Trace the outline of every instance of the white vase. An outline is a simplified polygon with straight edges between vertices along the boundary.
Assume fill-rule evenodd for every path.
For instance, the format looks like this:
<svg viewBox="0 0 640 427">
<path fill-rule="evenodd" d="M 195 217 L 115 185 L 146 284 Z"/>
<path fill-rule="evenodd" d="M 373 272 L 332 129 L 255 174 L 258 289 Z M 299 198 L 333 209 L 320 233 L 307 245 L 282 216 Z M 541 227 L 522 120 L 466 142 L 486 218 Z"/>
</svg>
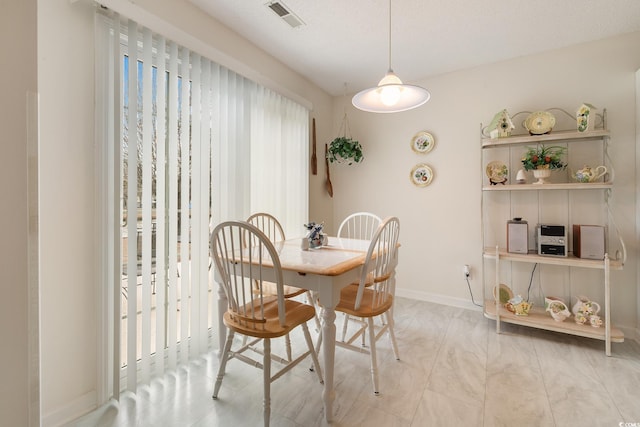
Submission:
<svg viewBox="0 0 640 427">
<path fill-rule="evenodd" d="M 549 178 L 551 174 L 551 170 L 549 169 L 535 169 L 534 168 L 533 173 L 534 177 L 538 180 L 533 184 L 547 184 L 546 178 Z"/>
<path fill-rule="evenodd" d="M 588 132 L 593 131 L 595 127 L 596 115 L 596 108 L 592 105 L 587 103 L 583 103 L 579 108 L 576 113 L 577 124 L 577 128 L 578 132 Z"/>
</svg>

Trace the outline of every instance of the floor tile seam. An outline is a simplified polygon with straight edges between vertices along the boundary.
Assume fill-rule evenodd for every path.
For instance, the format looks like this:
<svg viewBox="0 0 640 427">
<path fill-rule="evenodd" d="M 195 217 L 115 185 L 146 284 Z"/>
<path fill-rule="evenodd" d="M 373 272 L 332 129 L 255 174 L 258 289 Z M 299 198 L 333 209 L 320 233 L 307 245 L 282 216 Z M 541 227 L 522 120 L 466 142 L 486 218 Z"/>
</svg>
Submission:
<svg viewBox="0 0 640 427">
<path fill-rule="evenodd" d="M 558 424 L 556 420 L 556 416 L 553 409 L 551 399 L 549 393 L 547 382 L 543 374 L 543 370 L 539 352 L 538 353 L 538 348 L 536 345 L 532 345 L 538 367 L 538 372 L 540 372 L 545 395 L 550 412 L 551 418 L 553 422 L 553 426 L 557 426 Z"/>
<path fill-rule="evenodd" d="M 430 389 L 428 387 L 436 365 L 441 353 L 442 349 L 444 345 L 444 342 L 449 330 L 451 322 L 451 317 L 447 316 L 446 329 L 443 333 L 439 335 L 439 341 L 437 344 L 437 349 L 435 353 L 431 366 L 428 370 L 425 370 L 426 376 L 424 387 L 422 393 L 422 397 L 429 390 L 429 391 L 440 394 L 440 393 Z M 419 406 L 416 409 L 410 422 L 412 426 L 416 420 L 417 413 Z M 448 398 L 448 396 L 442 395 Z"/>
<path fill-rule="evenodd" d="M 413 413 L 408 421 L 411 427 L 412 426 L 413 426 L 415 421 L 418 414 L 418 411 L 420 407 L 421 402 L 427 390 L 428 378 L 427 376 L 427 380 L 423 383 L 422 390 L 420 394 L 421 397 L 420 400 L 416 406 L 413 411 Z"/>
<path fill-rule="evenodd" d="M 488 375 L 489 347 L 489 334 L 492 333 L 490 326 L 490 323 L 486 322 L 484 323 L 486 330 L 484 348 L 484 394 L 481 407 L 482 415 L 482 426 L 485 426 L 487 422 L 486 412 L 488 391 L 487 387 L 489 382 L 487 381 Z"/>
<path fill-rule="evenodd" d="M 600 377 L 597 377 L 597 381 L 593 380 L 606 392 L 606 395 L 610 400 L 614 407 L 620 420 L 622 420 L 622 414 L 615 400 L 609 393 L 608 389 L 604 385 L 600 379 Z M 547 394 L 548 398 L 548 402 L 551 410 L 551 414 L 554 421 L 554 425 L 558 425 L 555 414 L 554 409 L 554 402 L 551 398 L 549 394 L 549 389 L 547 386 L 547 382 L 543 377 L 543 385 L 544 389 Z M 585 360 L 584 359 L 581 364 L 585 364 L 592 368 L 591 363 Z M 571 387 L 579 389 L 580 387 L 574 384 Z M 571 393 L 565 391 L 564 395 L 567 396 Z M 539 356 L 536 349 L 536 355 L 539 361 Z M 596 368 L 592 370 L 597 371 Z"/>
<path fill-rule="evenodd" d="M 454 396 L 437 391 L 426 387 L 423 395 L 428 392 L 439 396 L 442 398 L 454 403 L 458 407 L 472 406 L 476 407 L 480 409 L 482 413 L 483 424 L 484 426 L 484 405 L 480 402 L 471 402 L 466 400 L 460 399 Z M 415 425 L 413 423 L 415 420 L 415 415 L 411 425 Z M 422 423 L 417 425 L 423 425 Z"/>
<path fill-rule="evenodd" d="M 610 400 L 612 402 L 616 409 L 620 418 L 620 420 L 624 420 L 624 418 L 621 410 L 616 402 L 616 400 L 612 394 L 607 386 L 606 382 L 605 382 L 600 374 L 600 370 L 593 363 L 591 358 L 587 358 L 588 363 L 592 368 L 595 373 L 596 378 L 598 378 L 598 382 L 600 383 Z M 606 355 L 603 357 L 612 357 Z"/>
</svg>

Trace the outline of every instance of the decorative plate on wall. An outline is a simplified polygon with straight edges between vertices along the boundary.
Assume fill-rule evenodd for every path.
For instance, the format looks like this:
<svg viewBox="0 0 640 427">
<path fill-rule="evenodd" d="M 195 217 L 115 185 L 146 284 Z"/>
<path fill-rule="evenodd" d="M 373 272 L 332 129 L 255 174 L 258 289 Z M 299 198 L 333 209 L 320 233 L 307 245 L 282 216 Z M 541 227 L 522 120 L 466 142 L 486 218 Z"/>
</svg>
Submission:
<svg viewBox="0 0 640 427">
<path fill-rule="evenodd" d="M 410 178 L 414 185 L 422 187 L 430 184 L 432 180 L 434 175 L 432 169 L 428 165 L 424 164 L 417 164 L 412 170 L 410 174 Z"/>
<path fill-rule="evenodd" d="M 414 136 L 411 141 L 411 148 L 417 153 L 423 154 L 427 153 L 432 150 L 435 145 L 435 141 L 432 135 L 425 131 L 421 131 Z"/>
</svg>

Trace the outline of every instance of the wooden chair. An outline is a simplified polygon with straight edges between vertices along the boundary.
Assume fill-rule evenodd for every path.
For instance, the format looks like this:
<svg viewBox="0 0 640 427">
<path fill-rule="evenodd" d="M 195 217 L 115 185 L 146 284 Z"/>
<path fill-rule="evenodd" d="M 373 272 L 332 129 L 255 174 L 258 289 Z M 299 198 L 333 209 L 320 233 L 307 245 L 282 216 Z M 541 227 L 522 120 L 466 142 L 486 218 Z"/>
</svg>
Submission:
<svg viewBox="0 0 640 427">
<path fill-rule="evenodd" d="M 223 317 L 228 333 L 214 387 L 213 398 L 217 400 L 227 364 L 230 359 L 236 359 L 263 370 L 264 392 L 264 425 L 268 427 L 270 418 L 270 384 L 310 355 L 319 380 L 323 382 L 318 360 L 306 322 L 315 317 L 315 308 L 311 305 L 284 298 L 283 276 L 278 254 L 273 244 L 266 235 L 256 227 L 246 222 L 238 221 L 229 221 L 217 225 L 211 234 L 211 252 L 228 301 L 228 308 Z M 300 355 L 272 375 L 271 371 L 271 339 L 287 335 L 298 326 L 302 327 L 308 350 Z M 258 341 L 263 342 L 262 361 L 254 359 L 247 354 Z M 232 349 L 235 333 L 252 338 L 251 342 L 242 345 L 236 349 Z M 276 295 L 265 294 L 262 290 L 266 277 L 275 285 Z M 252 242 L 248 247 L 245 242 Z"/>
<path fill-rule="evenodd" d="M 286 240 L 283 228 L 279 221 L 273 216 L 267 213 L 254 213 L 247 220 L 247 222 L 255 226 L 265 234 L 274 245 L 275 245 Z M 305 289 L 289 286 L 285 284 L 284 287 L 284 292 L 285 298 L 293 298 L 307 292 Z M 267 286 L 267 291 L 271 290 L 275 296 L 275 288 Z"/>
<path fill-rule="evenodd" d="M 253 213 L 246 221 L 255 226 L 265 234 L 274 245 L 284 242 L 286 240 L 283 228 L 279 221 L 273 215 L 266 213 Z M 306 293 L 307 302 L 313 305 L 313 297 L 310 291 L 300 288 L 284 284 L 284 298 L 293 298 Z M 263 283 L 263 292 L 268 295 L 277 295 L 275 284 L 267 282 Z M 286 352 L 287 360 L 291 362 L 291 345 L 289 335 L 286 335 Z M 319 331 L 320 327 L 318 318 L 315 317 L 316 327 Z"/>
<path fill-rule="evenodd" d="M 348 216 L 343 220 L 338 229 L 337 236 L 342 237 L 367 240 L 371 240 L 382 220 L 375 214 L 367 212 L 357 212 Z M 345 314 L 343 324 L 341 341 L 345 341 L 349 320 L 349 315 Z M 363 334 L 362 339 L 362 346 L 365 347 L 365 337 Z"/>
<path fill-rule="evenodd" d="M 367 240 L 370 240 L 373 236 L 381 222 L 381 218 L 372 213 L 366 212 L 357 212 L 348 216 L 343 220 L 338 229 L 337 236 L 342 237 Z"/>
<path fill-rule="evenodd" d="M 335 345 L 359 352 L 370 353 L 371 369 L 374 393 L 379 394 L 376 346 L 376 342 L 386 331 L 389 335 L 395 357 L 399 360 L 399 354 L 393 328 L 394 324 L 392 313 L 395 290 L 395 268 L 397 264 L 397 248 L 399 233 L 399 220 L 395 217 L 389 217 L 382 222 L 373 236 L 368 250 L 358 286 L 347 286 L 342 290 L 340 301 L 334 310 L 355 317 L 360 317 L 363 321 L 350 320 L 360 324 L 360 328 L 356 331 L 344 342 L 337 341 Z M 370 346 L 367 351 L 361 346 L 352 344 L 359 336 L 363 335 L 368 331 Z M 376 326 L 373 321 L 376 316 L 384 319 L 381 325 Z"/>
</svg>

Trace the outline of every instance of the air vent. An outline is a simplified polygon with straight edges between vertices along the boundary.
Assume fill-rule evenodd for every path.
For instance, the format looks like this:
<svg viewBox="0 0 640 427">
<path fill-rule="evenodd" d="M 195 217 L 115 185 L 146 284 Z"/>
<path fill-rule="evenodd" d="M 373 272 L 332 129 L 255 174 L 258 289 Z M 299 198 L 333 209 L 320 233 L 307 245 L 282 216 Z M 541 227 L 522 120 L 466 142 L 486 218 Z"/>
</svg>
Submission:
<svg viewBox="0 0 640 427">
<path fill-rule="evenodd" d="M 293 28 L 299 27 L 305 23 L 299 18 L 283 3 L 279 1 L 274 1 L 266 4 L 269 8 Z"/>
</svg>

